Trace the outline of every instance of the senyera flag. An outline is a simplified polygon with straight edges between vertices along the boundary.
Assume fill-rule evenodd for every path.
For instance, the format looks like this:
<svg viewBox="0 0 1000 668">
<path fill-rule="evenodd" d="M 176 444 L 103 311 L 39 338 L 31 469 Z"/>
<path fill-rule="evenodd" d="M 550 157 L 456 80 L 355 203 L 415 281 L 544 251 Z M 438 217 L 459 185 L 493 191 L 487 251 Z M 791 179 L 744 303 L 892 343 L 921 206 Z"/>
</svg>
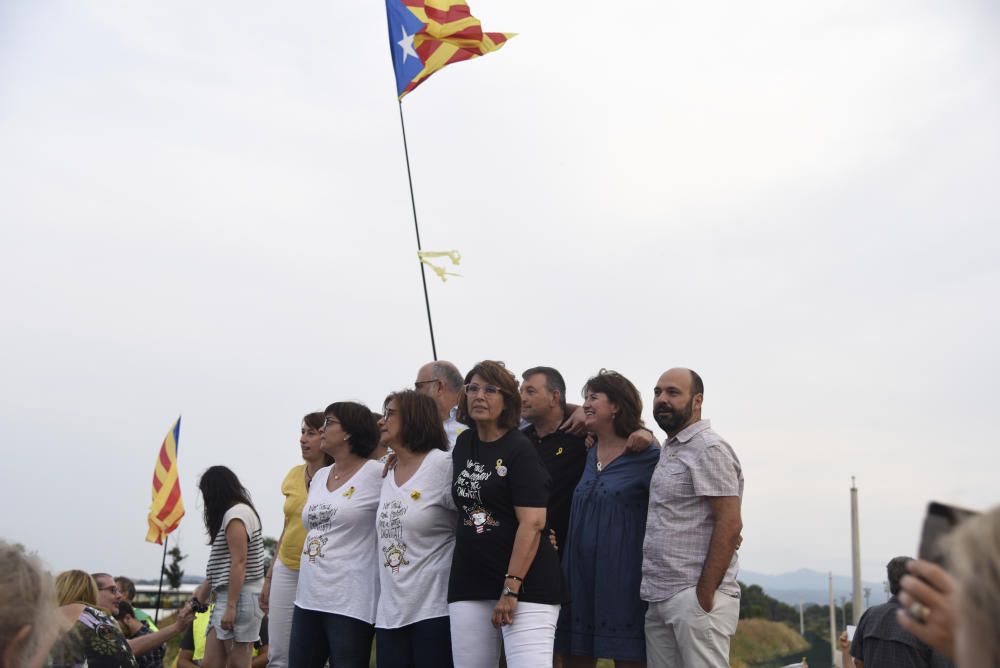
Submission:
<svg viewBox="0 0 1000 668">
<path fill-rule="evenodd" d="M 152 503 L 148 517 L 149 529 L 145 541 L 162 544 L 166 536 L 176 529 L 185 512 L 182 500 L 178 473 L 177 458 L 181 420 L 180 416 L 168 432 L 161 446 L 154 470 L 152 485 Z"/>
<path fill-rule="evenodd" d="M 480 22 L 471 15 L 469 6 L 462 0 L 386 0 L 389 35 L 398 96 L 401 99 L 437 71 L 450 64 L 470 59 L 496 50 L 517 33 L 483 32 Z"/>
</svg>

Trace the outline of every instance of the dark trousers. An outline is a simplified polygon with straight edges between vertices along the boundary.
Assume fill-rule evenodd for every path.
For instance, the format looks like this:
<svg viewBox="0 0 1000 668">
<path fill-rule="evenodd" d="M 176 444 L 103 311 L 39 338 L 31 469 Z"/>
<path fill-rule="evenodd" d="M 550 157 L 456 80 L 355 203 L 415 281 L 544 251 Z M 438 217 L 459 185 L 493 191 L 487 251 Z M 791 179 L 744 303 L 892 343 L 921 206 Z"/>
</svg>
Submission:
<svg viewBox="0 0 1000 668">
<path fill-rule="evenodd" d="M 289 652 L 289 668 L 323 668 L 328 659 L 332 668 L 369 668 L 374 626 L 357 619 L 335 614 L 306 610 L 295 606 L 293 614 Z"/>
<path fill-rule="evenodd" d="M 420 621 L 404 627 L 393 629 L 375 629 L 377 668 L 453 668 L 449 617 L 445 616 Z"/>
</svg>

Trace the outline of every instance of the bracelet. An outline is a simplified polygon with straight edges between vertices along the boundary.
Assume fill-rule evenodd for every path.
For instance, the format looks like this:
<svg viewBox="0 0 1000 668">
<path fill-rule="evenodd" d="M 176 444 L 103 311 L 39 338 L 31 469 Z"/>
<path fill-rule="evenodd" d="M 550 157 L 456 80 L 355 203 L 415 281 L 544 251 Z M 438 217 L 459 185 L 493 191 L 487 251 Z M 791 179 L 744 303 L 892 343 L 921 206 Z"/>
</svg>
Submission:
<svg viewBox="0 0 1000 668">
<path fill-rule="evenodd" d="M 518 582 L 523 583 L 523 579 L 520 577 L 513 575 L 509 574 L 505 574 L 504 578 L 505 580 L 510 579 L 514 580 Z"/>
</svg>

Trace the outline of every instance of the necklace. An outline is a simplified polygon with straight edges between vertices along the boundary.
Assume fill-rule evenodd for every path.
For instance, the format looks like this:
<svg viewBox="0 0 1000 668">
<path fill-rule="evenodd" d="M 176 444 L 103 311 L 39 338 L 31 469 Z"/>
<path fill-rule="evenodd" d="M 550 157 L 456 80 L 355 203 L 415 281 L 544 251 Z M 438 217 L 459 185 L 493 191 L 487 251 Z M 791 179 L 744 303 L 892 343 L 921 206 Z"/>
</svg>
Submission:
<svg viewBox="0 0 1000 668">
<path fill-rule="evenodd" d="M 338 481 L 341 477 L 341 474 L 338 470 L 338 466 L 335 461 L 332 468 L 333 478 Z M 350 475 L 352 475 L 361 467 L 358 466 L 351 470 L 350 471 Z M 345 472 L 344 476 L 349 477 Z M 365 463 L 362 461 L 362 465 Z"/>
<path fill-rule="evenodd" d="M 596 468 L 598 473 L 600 473 L 613 461 L 624 452 L 625 445 L 623 445 L 611 456 L 602 461 L 600 454 L 600 446 L 598 445 Z"/>
</svg>

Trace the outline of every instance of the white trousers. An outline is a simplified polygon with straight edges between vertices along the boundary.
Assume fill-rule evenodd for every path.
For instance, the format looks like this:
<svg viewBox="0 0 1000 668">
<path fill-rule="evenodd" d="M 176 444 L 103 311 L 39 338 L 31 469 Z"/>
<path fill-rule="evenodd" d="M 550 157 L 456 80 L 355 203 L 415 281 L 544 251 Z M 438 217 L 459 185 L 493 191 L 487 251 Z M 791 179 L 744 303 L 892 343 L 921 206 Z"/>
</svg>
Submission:
<svg viewBox="0 0 1000 668">
<path fill-rule="evenodd" d="M 299 571 L 287 568 L 277 557 L 273 568 L 269 598 L 268 635 L 269 645 L 268 668 L 287 668 L 292 620 Z"/>
<path fill-rule="evenodd" d="M 497 631 L 490 621 L 497 601 L 460 601 L 449 604 L 449 611 L 453 659 L 455 668 L 496 668 L 499 663 L 501 648 L 501 633 L 508 668 L 551 668 L 553 664 L 553 646 L 560 605 L 519 602 L 515 609 L 512 624 L 503 626 Z"/>
<path fill-rule="evenodd" d="M 713 610 L 708 614 L 700 607 L 694 586 L 664 601 L 650 603 L 645 618 L 645 631 L 647 662 L 648 668 L 729 668 L 730 641 L 737 628 L 740 604 L 739 599 L 717 591 L 714 598 Z"/>
</svg>

